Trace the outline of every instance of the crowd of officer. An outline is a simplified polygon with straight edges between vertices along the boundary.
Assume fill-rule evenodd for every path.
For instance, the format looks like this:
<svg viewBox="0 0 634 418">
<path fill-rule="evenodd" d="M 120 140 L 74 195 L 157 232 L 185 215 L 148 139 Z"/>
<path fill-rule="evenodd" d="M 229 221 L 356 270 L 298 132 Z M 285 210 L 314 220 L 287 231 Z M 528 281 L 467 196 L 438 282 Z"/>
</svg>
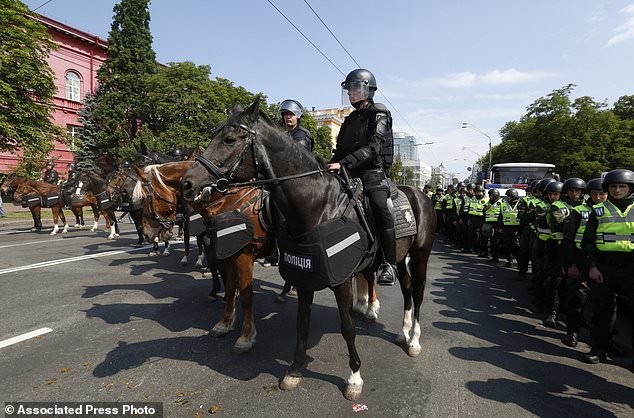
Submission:
<svg viewBox="0 0 634 418">
<path fill-rule="evenodd" d="M 520 197 L 517 189 L 508 189 L 503 199 L 496 188 L 485 189 L 482 185 L 460 183 L 445 190 L 439 186 L 434 193 L 427 185 L 424 190 L 431 199 L 438 219 L 438 232 L 443 234 L 451 245 L 464 253 L 474 253 L 496 264 L 502 256 L 506 259 L 505 267 L 512 267 L 514 259 L 517 264 L 517 280 L 526 280 L 530 263 L 532 275 L 533 311 L 542 317 L 544 327 L 557 328 L 560 318 L 565 320 L 566 334 L 561 340 L 567 346 L 576 347 L 586 305 L 592 310 L 591 333 L 591 351 L 583 355 L 582 360 L 590 364 L 605 362 L 615 348 L 612 342 L 617 306 L 624 307 L 622 314 L 629 315 L 629 323 L 634 324 L 632 316 L 634 299 L 634 173 L 626 169 L 616 169 L 587 182 L 580 178 L 571 178 L 561 182 L 551 178 L 533 180 L 525 190 L 527 195 Z M 632 329 L 632 347 L 634 347 L 634 329 Z M 617 300 L 625 301 L 624 305 L 618 305 Z M 634 373 L 634 360 L 631 367 Z"/>
</svg>

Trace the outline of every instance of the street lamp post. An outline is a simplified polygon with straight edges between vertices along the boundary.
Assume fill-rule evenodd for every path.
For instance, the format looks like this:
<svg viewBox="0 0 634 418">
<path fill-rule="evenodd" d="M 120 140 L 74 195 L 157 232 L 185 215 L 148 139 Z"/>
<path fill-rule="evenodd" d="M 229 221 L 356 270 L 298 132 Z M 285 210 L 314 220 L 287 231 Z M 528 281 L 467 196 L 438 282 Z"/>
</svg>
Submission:
<svg viewBox="0 0 634 418">
<path fill-rule="evenodd" d="M 492 140 L 490 136 L 484 132 L 474 125 L 467 122 L 462 122 L 462 127 L 463 129 L 470 128 L 483 135 L 488 138 L 489 142 L 488 141 L 489 149 L 489 157 L 488 170 L 486 171 L 490 172 L 491 171 L 492 161 Z"/>
</svg>

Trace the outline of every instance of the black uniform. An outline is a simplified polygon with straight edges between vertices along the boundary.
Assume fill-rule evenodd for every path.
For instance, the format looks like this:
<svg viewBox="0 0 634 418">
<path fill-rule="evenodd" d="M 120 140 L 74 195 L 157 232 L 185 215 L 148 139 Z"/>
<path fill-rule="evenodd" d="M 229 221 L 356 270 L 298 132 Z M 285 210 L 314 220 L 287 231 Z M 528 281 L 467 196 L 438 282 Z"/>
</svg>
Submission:
<svg viewBox="0 0 634 418">
<path fill-rule="evenodd" d="M 368 106 L 354 111 L 345 119 L 338 135 L 336 150 L 330 162 L 338 162 L 348 170 L 352 176 L 361 178 L 365 192 L 369 198 L 380 235 L 386 263 L 393 265 L 396 263 L 396 251 L 394 222 L 386 201 L 390 195 L 390 189 L 386 174 L 391 166 L 393 157 L 393 146 L 392 119 L 389 111 L 384 105 L 370 101 Z"/>
<path fill-rule="evenodd" d="M 52 184 L 56 184 L 59 180 L 59 175 L 57 171 L 53 168 L 49 169 L 47 169 L 44 173 L 43 177 L 43 181 Z"/>
<path fill-rule="evenodd" d="M 311 152 L 314 150 L 314 142 L 309 131 L 306 129 L 298 125 L 294 130 L 290 132 L 290 134 L 294 141 L 300 144 L 306 149 Z"/>
</svg>

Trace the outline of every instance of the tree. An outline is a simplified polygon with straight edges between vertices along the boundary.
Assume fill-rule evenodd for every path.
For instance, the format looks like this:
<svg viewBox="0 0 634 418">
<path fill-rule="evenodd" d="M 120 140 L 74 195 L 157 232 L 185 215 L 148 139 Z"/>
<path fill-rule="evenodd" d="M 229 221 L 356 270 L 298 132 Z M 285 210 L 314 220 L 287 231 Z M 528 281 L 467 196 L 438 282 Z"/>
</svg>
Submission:
<svg viewBox="0 0 634 418">
<path fill-rule="evenodd" d="M 314 151 L 316 155 L 322 158 L 326 161 L 330 161 L 332 157 L 333 153 L 332 151 L 333 147 L 332 138 L 332 134 L 331 130 L 328 126 L 322 125 L 324 126 L 319 127 L 314 135 L 315 149 Z"/>
<path fill-rule="evenodd" d="M 96 106 L 95 97 L 90 94 L 86 94 L 84 101 L 84 107 L 78 111 L 79 121 L 84 126 L 79 131 L 77 144 L 78 150 L 75 156 L 78 163 L 77 168 L 81 170 L 88 170 L 97 171 L 99 166 L 98 161 L 101 155 L 101 151 L 96 141 L 97 134 L 99 130 L 93 116 L 94 110 Z"/>
<path fill-rule="evenodd" d="M 562 178 L 579 177 L 587 179 L 597 177 L 603 172 L 618 167 L 631 167 L 634 162 L 634 154 L 631 150 L 634 146 L 634 124 L 628 119 L 633 103 L 629 96 L 623 96 L 615 104 L 613 109 L 608 109 L 606 102 L 598 102 L 587 96 L 570 99 L 574 85 L 570 84 L 538 99 L 527 108 L 527 113 L 521 117 L 519 122 L 511 121 L 505 124 L 501 131 L 502 143 L 494 147 L 492 156 L 495 163 L 512 162 L 542 162 L 555 164 Z"/>
<path fill-rule="evenodd" d="M 30 11 L 22 2 L 13 0 L 0 0 L 0 76 L 0 150 L 15 153 L 21 150 L 23 154 L 18 170 L 21 175 L 40 176 L 42 162 L 53 148 L 53 140 L 64 141 L 62 131 L 54 125 L 51 117 L 53 109 L 52 101 L 55 90 L 52 71 L 47 62 L 48 53 L 56 47 L 47 31 L 46 27 L 28 16 Z"/>
<path fill-rule="evenodd" d="M 400 184 L 402 183 L 403 173 L 403 166 L 400 154 L 396 154 L 394 158 L 391 166 L 389 172 L 389 178 L 394 182 Z"/>
<path fill-rule="evenodd" d="M 158 70 L 152 45 L 152 36 L 149 28 L 150 16 L 148 8 L 149 0 L 122 0 L 113 7 L 114 16 L 108 39 L 108 58 L 97 72 L 100 88 L 96 98 L 97 105 L 94 111 L 94 117 L 101 128 L 97 135 L 97 142 L 99 146 L 119 156 L 124 155 L 132 149 L 139 133 L 148 122 L 149 116 L 147 78 Z"/>
</svg>

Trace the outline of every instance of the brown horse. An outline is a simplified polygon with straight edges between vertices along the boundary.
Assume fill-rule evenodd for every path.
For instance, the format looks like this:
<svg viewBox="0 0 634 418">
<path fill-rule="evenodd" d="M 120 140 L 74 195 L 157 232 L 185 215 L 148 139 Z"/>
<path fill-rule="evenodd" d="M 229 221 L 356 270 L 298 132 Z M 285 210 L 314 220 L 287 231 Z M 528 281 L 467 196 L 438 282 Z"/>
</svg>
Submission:
<svg viewBox="0 0 634 418">
<path fill-rule="evenodd" d="M 249 179 L 258 178 L 257 184 L 271 184 L 271 199 L 286 221 L 280 229 L 280 248 L 284 255 L 280 260 L 280 272 L 298 287 L 297 335 L 294 359 L 279 387 L 284 390 L 296 389 L 301 381 L 302 371 L 306 363 L 310 320 L 314 291 L 329 287 L 335 295 L 341 324 L 341 332 L 348 348 L 350 373 L 344 390 L 344 397 L 355 400 L 361 396 L 363 383 L 360 372 L 361 362 L 355 343 L 355 327 L 351 317 L 353 295 L 351 278 L 356 273 L 366 278 L 370 287 L 374 285 L 374 278 L 381 261 L 374 251 L 366 252 L 373 236 L 362 226 L 364 219 L 353 209 L 355 203 L 349 192 L 349 182 L 328 171 L 326 165 L 289 138 L 287 134 L 274 126 L 260 110 L 259 98 L 246 111 L 236 108 L 225 124 L 214 132 L 208 147 L 183 179 L 183 196 L 191 202 L 212 191 L 222 192 L 247 183 L 255 184 Z M 411 357 L 420 354 L 420 312 L 427 275 L 427 265 L 435 234 L 435 216 L 430 199 L 414 188 L 399 185 L 399 193 L 403 194 L 409 203 L 416 227 L 412 235 L 403 236 L 397 240 L 398 274 L 404 301 L 403 326 L 395 342 L 407 345 L 407 352 Z M 329 246 L 323 245 L 327 237 Z M 331 258 L 338 261 L 331 265 Z"/>
<path fill-rule="evenodd" d="M 60 186 L 40 181 L 31 180 L 25 177 L 18 176 L 14 173 L 8 176 L 3 183 L 0 192 L 7 194 L 13 191 L 13 196 L 14 204 L 18 205 L 21 202 L 26 202 L 31 212 L 34 222 L 34 226 L 31 231 L 42 231 L 41 215 L 42 201 L 51 209 L 53 216 L 54 227 L 50 235 L 56 235 L 59 230 L 58 221 L 61 219 L 63 227 L 62 233 L 68 232 L 68 224 L 62 209 L 60 195 Z M 51 197 L 55 203 L 51 203 L 49 207 L 46 203 L 47 197 Z"/>
<path fill-rule="evenodd" d="M 248 351 L 253 347 L 257 333 L 254 322 L 253 301 L 253 268 L 255 259 L 265 255 L 270 251 L 271 234 L 262 227 L 257 214 L 261 209 L 261 189 L 248 187 L 233 189 L 230 193 L 213 195 L 207 202 L 197 201 L 194 207 L 208 222 L 221 214 L 237 210 L 248 218 L 253 228 L 253 233 L 249 242 L 229 257 L 221 260 L 224 272 L 225 290 L 225 307 L 222 319 L 214 325 L 210 332 L 211 336 L 222 336 L 234 329 L 236 317 L 235 306 L 236 291 L 238 293 L 243 311 L 243 320 L 241 333 L 234 345 L 234 349 L 240 352 Z M 179 163 L 169 163 L 158 166 L 152 166 L 136 173 L 144 180 L 137 183 L 135 190 L 135 201 L 144 196 L 144 230 L 148 238 L 157 237 L 165 237 L 175 220 L 177 207 L 183 203 L 180 194 L 180 185 L 182 177 L 193 162 L 188 161 Z M 210 271 L 216 272 L 216 259 L 214 249 L 205 245 Z"/>
</svg>

